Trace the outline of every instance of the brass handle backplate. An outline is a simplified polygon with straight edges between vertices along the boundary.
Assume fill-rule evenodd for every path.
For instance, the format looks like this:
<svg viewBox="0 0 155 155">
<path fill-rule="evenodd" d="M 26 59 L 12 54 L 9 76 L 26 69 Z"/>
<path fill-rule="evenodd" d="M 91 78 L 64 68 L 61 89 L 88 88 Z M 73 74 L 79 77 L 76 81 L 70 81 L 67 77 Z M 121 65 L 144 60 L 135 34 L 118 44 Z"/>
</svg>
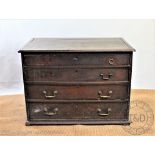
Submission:
<svg viewBox="0 0 155 155">
<path fill-rule="evenodd" d="M 112 108 L 108 108 L 106 112 L 102 112 L 102 109 L 98 108 L 97 111 L 99 116 L 106 116 L 110 115 L 111 109 Z"/>
<path fill-rule="evenodd" d="M 74 57 L 73 59 L 74 61 L 78 61 L 78 57 Z"/>
<path fill-rule="evenodd" d="M 106 77 L 104 74 L 100 74 L 100 76 L 101 76 L 103 80 L 108 80 L 112 77 L 112 73 L 109 73 Z"/>
<path fill-rule="evenodd" d="M 112 58 L 109 59 L 109 64 L 112 65 L 114 64 L 114 59 Z"/>
<path fill-rule="evenodd" d="M 43 93 L 45 97 L 45 98 L 50 99 L 55 98 L 57 93 L 59 92 L 56 90 L 53 91 L 53 95 L 47 95 L 47 91 L 45 90 L 44 89 Z"/>
<path fill-rule="evenodd" d="M 108 95 L 101 95 L 103 94 L 102 91 L 99 91 L 98 93 L 101 99 L 106 99 L 111 98 L 112 91 L 111 89 L 108 93 L 110 94 Z"/>
<path fill-rule="evenodd" d="M 46 106 L 44 109 L 44 114 L 49 116 L 53 116 L 57 114 L 58 110 L 58 108 L 55 108 L 51 111 L 48 110 Z"/>
</svg>

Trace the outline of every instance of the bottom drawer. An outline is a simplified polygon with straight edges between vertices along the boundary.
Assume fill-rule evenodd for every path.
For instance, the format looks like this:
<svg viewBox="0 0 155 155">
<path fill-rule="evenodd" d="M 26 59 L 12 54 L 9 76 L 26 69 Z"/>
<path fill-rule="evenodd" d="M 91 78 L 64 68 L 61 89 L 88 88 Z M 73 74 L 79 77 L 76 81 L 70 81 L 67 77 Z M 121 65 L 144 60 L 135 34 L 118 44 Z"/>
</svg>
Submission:
<svg viewBox="0 0 155 155">
<path fill-rule="evenodd" d="M 114 120 L 127 119 L 128 117 L 128 103 L 124 102 L 120 103 L 29 103 L 28 106 L 29 119 L 32 120 L 53 120 L 76 119 L 90 119 L 109 120 Z"/>
</svg>

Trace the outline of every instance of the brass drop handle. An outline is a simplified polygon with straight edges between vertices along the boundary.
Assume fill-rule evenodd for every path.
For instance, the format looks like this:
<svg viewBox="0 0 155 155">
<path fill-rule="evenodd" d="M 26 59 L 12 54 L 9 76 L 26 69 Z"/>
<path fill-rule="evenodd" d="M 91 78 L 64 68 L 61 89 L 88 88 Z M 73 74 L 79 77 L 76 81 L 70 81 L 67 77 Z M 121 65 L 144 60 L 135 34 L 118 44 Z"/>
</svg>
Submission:
<svg viewBox="0 0 155 155">
<path fill-rule="evenodd" d="M 53 95 L 47 95 L 47 91 L 45 90 L 44 89 L 43 93 L 45 97 L 45 98 L 50 99 L 55 98 L 57 93 L 59 92 L 56 90 L 53 91 Z"/>
<path fill-rule="evenodd" d="M 106 99 L 111 98 L 111 95 L 110 94 L 112 94 L 112 90 L 109 91 L 109 95 L 102 95 L 102 91 L 99 91 L 98 93 L 101 99 Z"/>
<path fill-rule="evenodd" d="M 53 111 L 49 112 L 49 111 L 46 106 L 44 109 L 44 114 L 49 116 L 53 116 L 57 114 L 58 110 L 58 108 L 54 108 Z"/>
<path fill-rule="evenodd" d="M 102 75 L 102 79 L 105 80 L 109 80 L 111 78 L 112 74 L 113 73 L 109 73 L 107 77 L 106 78 L 104 74 L 100 74 L 101 77 Z"/>
<path fill-rule="evenodd" d="M 111 109 L 112 108 L 108 108 L 107 111 L 108 112 L 102 112 L 102 111 L 99 107 L 97 110 L 99 116 L 106 116 L 110 115 Z"/>
</svg>

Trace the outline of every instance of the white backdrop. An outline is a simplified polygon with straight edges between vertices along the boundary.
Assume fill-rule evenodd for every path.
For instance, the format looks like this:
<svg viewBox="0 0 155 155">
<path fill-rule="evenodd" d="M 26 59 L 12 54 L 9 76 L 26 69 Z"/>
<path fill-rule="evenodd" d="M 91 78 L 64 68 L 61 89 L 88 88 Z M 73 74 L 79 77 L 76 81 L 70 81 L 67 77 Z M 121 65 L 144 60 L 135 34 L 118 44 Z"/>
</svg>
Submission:
<svg viewBox="0 0 155 155">
<path fill-rule="evenodd" d="M 32 38 L 37 37 L 122 37 L 137 50 L 134 54 L 133 65 L 133 69 L 132 88 L 149 89 L 155 89 L 155 20 L 101 20 L 66 20 L 62 19 L 57 20 L 51 19 L 53 20 L 0 20 L 0 83 L 19 83 L 22 88 L 22 79 L 21 64 L 20 55 L 16 52 Z"/>
</svg>

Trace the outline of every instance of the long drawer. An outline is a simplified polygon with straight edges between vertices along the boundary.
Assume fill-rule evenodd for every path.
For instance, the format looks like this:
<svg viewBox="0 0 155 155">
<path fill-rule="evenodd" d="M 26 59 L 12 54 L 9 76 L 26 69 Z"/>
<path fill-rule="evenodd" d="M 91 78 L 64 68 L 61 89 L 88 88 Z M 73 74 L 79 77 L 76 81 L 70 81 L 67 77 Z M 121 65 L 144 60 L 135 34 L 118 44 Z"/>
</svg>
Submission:
<svg viewBox="0 0 155 155">
<path fill-rule="evenodd" d="M 43 102 L 44 103 L 30 103 L 28 104 L 29 108 L 29 118 L 32 120 L 54 119 L 58 119 L 56 120 L 63 119 L 95 119 L 108 120 L 127 119 L 127 115 L 128 111 L 127 112 L 128 104 L 127 102 L 123 103 L 106 103 L 102 104 L 90 103 L 81 104 L 77 103 L 66 103 L 68 104 L 61 103 L 57 104 L 49 103 L 48 104 Z"/>
<path fill-rule="evenodd" d="M 56 66 L 69 66 L 86 65 L 93 65 L 112 66 L 130 65 L 130 54 L 126 53 L 121 54 L 105 53 L 53 53 L 47 54 L 47 53 L 45 54 L 24 54 L 23 57 L 23 65 L 26 66 L 34 65 L 49 66 L 47 65 Z"/>
<path fill-rule="evenodd" d="M 25 67 L 24 72 L 24 76 L 26 81 L 53 81 L 62 82 L 71 81 L 69 82 L 76 81 L 74 82 L 82 81 L 86 82 L 91 81 L 128 81 L 129 79 L 128 69 L 126 68 L 117 68 L 119 69 L 109 68 L 110 69 L 104 68 L 100 69 L 96 68 L 97 69 L 79 68 L 70 69 L 64 68 L 49 68 Z"/>
<path fill-rule="evenodd" d="M 113 85 L 114 84 L 106 85 L 63 85 L 38 85 L 32 84 L 34 85 L 27 85 L 26 88 L 26 95 L 27 99 L 32 99 L 51 100 L 108 100 L 122 100 L 127 99 L 129 94 L 128 91 L 129 89 L 127 84 L 117 85 L 119 84 Z"/>
</svg>

